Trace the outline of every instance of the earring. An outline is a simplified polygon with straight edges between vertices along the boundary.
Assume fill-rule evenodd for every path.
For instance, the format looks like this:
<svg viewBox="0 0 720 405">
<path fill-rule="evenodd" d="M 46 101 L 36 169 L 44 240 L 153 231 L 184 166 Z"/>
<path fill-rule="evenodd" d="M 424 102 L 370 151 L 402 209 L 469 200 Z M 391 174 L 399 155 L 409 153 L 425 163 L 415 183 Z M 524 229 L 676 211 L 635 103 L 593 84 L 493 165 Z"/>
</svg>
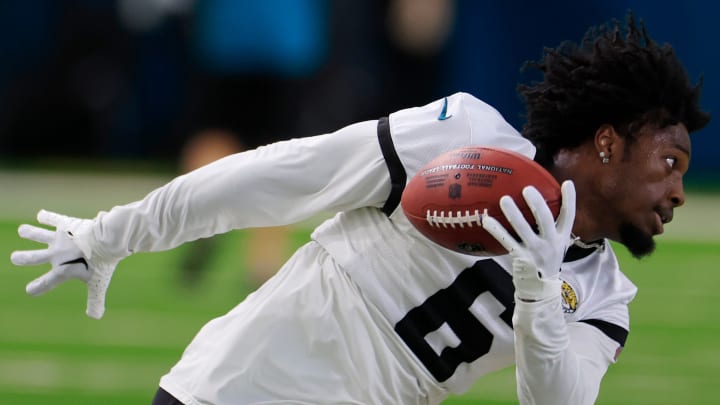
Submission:
<svg viewBox="0 0 720 405">
<path fill-rule="evenodd" d="M 602 151 L 598 153 L 600 154 L 599 155 L 602 160 L 603 165 L 604 164 L 608 164 L 610 159 L 609 160 L 609 156 L 603 151 Z"/>
</svg>

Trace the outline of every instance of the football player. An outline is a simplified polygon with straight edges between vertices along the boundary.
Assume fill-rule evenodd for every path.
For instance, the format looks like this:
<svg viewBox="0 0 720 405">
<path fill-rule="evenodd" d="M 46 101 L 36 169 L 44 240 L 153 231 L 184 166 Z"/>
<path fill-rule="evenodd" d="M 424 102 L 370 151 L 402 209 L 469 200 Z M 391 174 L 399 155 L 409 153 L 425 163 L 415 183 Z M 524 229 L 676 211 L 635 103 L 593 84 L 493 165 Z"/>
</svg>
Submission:
<svg viewBox="0 0 720 405">
<path fill-rule="evenodd" d="M 327 403 L 400 404 L 438 404 L 451 393 L 462 393 L 485 374 L 516 364 L 518 398 L 521 404 L 592 404 L 597 397 L 602 377 L 625 342 L 629 329 L 628 305 L 637 290 L 620 269 L 609 240 L 620 242 L 638 257 L 652 253 L 654 238 L 684 202 L 683 178 L 690 161 L 690 133 L 704 127 L 710 118 L 699 107 L 700 85 L 692 85 L 670 46 L 656 44 L 630 16 L 625 30 L 615 23 L 591 31 L 581 42 L 547 50 L 535 65 L 544 75 L 542 81 L 519 88 L 527 104 L 527 123 L 520 135 L 495 109 L 467 93 L 458 93 L 421 107 L 398 111 L 382 119 L 357 123 L 328 134 L 282 142 L 235 154 L 174 179 L 137 202 L 100 212 L 94 219 L 77 219 L 41 210 L 37 221 L 54 229 L 22 224 L 19 236 L 49 245 L 47 249 L 13 252 L 12 261 L 18 265 L 50 264 L 52 270 L 27 285 L 28 294 L 39 295 L 74 277 L 88 283 L 87 315 L 103 317 L 106 290 L 118 262 L 133 253 L 171 249 L 185 242 L 241 228 L 290 224 L 322 212 L 335 212 L 268 282 L 229 312 L 205 325 L 161 381 L 154 404 Z M 562 210 L 556 223 L 536 189 L 529 187 L 523 193 L 539 224 L 539 233 L 533 232 L 511 198 L 500 201 L 513 229 L 505 229 L 490 217 L 482 223 L 511 253 L 502 256 L 482 258 L 452 252 L 430 242 L 414 229 L 397 206 L 407 180 L 439 153 L 469 145 L 501 147 L 535 158 L 562 183 Z M 508 235 L 515 230 L 520 241 Z"/>
</svg>

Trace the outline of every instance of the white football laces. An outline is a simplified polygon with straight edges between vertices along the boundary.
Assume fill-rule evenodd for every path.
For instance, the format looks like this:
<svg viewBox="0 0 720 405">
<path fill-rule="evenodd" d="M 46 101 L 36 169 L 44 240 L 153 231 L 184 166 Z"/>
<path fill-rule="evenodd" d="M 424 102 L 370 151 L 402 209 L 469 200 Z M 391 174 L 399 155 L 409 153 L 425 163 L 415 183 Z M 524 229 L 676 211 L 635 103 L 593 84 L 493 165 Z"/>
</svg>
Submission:
<svg viewBox="0 0 720 405">
<path fill-rule="evenodd" d="M 484 210 L 482 214 L 476 209 L 472 214 L 470 210 L 460 211 L 450 211 L 426 210 L 426 221 L 431 227 L 454 228 L 458 227 L 460 228 L 478 226 L 482 226 L 482 216 L 487 213 L 487 209 Z"/>
</svg>

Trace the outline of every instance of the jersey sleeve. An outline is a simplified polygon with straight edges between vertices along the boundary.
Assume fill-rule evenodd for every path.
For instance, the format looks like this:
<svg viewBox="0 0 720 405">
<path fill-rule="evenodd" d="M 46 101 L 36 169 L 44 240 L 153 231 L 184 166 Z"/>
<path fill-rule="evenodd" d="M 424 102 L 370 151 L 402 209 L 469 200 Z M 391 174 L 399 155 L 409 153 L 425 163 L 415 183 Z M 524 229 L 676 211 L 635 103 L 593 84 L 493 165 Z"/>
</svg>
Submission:
<svg viewBox="0 0 720 405">
<path fill-rule="evenodd" d="M 531 158 L 535 155 L 535 147 L 507 122 L 496 109 L 469 94 L 460 92 L 420 107 L 411 108 L 399 111 L 389 116 L 390 129 L 395 149 L 407 173 L 408 178 L 412 177 L 421 167 L 438 155 L 457 148 L 469 146 L 490 146 L 508 149 L 525 155 Z"/>
<path fill-rule="evenodd" d="M 598 394 L 603 376 L 625 343 L 629 329 L 629 318 L 628 307 L 638 289 L 621 271 L 611 246 L 606 246 L 587 255 L 566 258 L 562 266 L 563 293 L 561 300 L 552 299 L 534 303 L 517 302 L 513 319 L 515 338 L 517 385 L 520 404 L 553 404 L 558 403 L 593 404 Z"/>
<path fill-rule="evenodd" d="M 175 179 L 150 193 L 140 201 L 116 207 L 97 216 L 93 232 L 97 252 L 105 257 L 122 258 L 134 252 L 167 250 L 185 242 L 241 228 L 283 225 L 303 220 L 319 213 L 332 212 L 366 206 L 382 206 L 389 193 L 390 185 L 389 176 L 377 138 L 377 121 L 367 121 L 348 126 L 334 133 L 280 142 L 226 157 Z"/>
<path fill-rule="evenodd" d="M 637 293 L 637 288 L 627 276 L 621 271 L 619 263 L 612 248 L 606 240 L 602 248 L 594 254 L 577 260 L 564 262 L 561 277 L 563 281 L 564 312 L 568 321 L 582 322 L 599 330 L 608 337 L 615 341 L 618 347 L 624 347 L 630 328 L 629 305 Z"/>
<path fill-rule="evenodd" d="M 517 302 L 513 319 L 515 340 L 517 391 L 520 404 L 526 405 L 571 403 L 581 405 L 594 403 L 598 395 L 601 381 L 610 364 L 613 363 L 618 344 L 599 329 L 586 323 L 580 322 L 564 323 L 559 302 L 556 298 L 538 302 Z"/>
</svg>

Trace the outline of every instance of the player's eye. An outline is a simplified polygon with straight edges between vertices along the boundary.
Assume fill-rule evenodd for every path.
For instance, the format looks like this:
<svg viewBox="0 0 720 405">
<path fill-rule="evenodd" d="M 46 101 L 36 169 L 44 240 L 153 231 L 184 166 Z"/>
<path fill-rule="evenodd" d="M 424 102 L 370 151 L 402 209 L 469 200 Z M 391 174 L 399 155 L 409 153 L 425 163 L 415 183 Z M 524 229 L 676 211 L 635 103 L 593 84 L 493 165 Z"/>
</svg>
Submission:
<svg viewBox="0 0 720 405">
<path fill-rule="evenodd" d="M 665 159 L 670 168 L 674 168 L 674 167 L 677 162 L 677 158 L 673 157 L 666 157 Z"/>
</svg>

